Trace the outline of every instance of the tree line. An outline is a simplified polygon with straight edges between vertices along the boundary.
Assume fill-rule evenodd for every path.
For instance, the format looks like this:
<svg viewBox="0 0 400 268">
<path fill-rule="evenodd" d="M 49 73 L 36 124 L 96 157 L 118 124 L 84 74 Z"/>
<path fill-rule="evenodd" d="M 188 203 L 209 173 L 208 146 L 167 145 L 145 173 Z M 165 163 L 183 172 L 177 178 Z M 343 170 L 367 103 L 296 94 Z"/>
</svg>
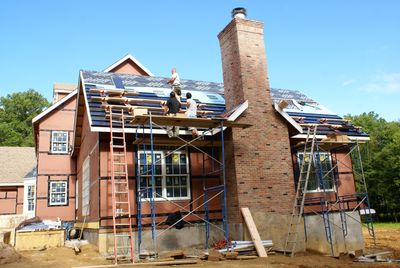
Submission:
<svg viewBox="0 0 400 268">
<path fill-rule="evenodd" d="M 395 121 L 389 122 L 384 119 L 379 117 L 378 113 L 371 112 L 358 115 L 347 115 L 345 119 L 349 119 L 357 126 L 361 126 L 364 132 L 368 133 L 370 137 L 370 141 L 365 144 L 361 145 L 361 154 L 366 183 L 368 188 L 368 192 L 371 205 L 377 212 L 376 218 L 380 221 L 393 221 L 398 222 L 400 219 L 400 130 L 400 121 Z"/>
</svg>

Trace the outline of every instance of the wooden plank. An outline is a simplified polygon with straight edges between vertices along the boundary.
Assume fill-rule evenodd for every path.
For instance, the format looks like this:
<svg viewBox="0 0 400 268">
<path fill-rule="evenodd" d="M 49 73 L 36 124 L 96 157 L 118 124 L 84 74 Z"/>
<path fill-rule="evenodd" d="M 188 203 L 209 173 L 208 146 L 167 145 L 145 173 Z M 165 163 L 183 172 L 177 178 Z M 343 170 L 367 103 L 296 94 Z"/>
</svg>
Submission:
<svg viewBox="0 0 400 268">
<path fill-rule="evenodd" d="M 241 210 L 243 216 L 250 234 L 255 246 L 257 252 L 260 258 L 261 257 L 267 257 L 267 254 L 263 245 L 259 234 L 251 214 L 249 208 L 245 207 L 242 207 Z"/>
<path fill-rule="evenodd" d="M 108 268 L 124 266 L 124 267 L 137 266 L 160 266 L 177 265 L 196 264 L 199 262 L 196 260 L 176 260 L 174 261 L 164 261 L 160 262 L 156 261 L 152 262 L 142 262 L 127 264 L 120 264 L 114 265 L 116 264 L 104 265 L 82 266 L 76 266 L 72 268 Z"/>
</svg>

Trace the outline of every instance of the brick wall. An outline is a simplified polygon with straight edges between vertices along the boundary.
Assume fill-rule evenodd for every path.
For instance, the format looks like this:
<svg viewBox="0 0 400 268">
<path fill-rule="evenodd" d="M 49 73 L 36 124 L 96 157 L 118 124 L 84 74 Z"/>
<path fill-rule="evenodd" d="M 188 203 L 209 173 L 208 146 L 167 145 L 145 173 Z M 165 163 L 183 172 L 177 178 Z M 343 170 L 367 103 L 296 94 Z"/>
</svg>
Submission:
<svg viewBox="0 0 400 268">
<path fill-rule="evenodd" d="M 281 214 L 291 214 L 295 192 L 288 130 L 287 125 L 273 109 L 267 72 L 267 68 L 263 30 L 263 23 L 245 19 L 233 19 L 218 36 L 221 48 L 225 97 L 227 109 L 231 109 L 245 100 L 249 100 L 249 107 L 237 121 L 253 124 L 251 128 L 243 129 L 234 129 L 227 131 L 226 155 L 228 194 L 228 223 L 241 223 L 240 207 L 247 206 L 253 211 L 274 212 Z"/>
</svg>

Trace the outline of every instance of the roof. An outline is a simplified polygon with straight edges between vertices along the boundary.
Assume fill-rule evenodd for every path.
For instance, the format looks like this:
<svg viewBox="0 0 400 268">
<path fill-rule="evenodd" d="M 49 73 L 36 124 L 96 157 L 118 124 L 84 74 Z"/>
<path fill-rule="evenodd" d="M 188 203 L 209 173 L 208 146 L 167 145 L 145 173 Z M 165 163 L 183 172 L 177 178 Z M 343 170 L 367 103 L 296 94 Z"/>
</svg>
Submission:
<svg viewBox="0 0 400 268">
<path fill-rule="evenodd" d="M 109 72 L 111 71 L 123 63 L 130 60 L 138 66 L 147 74 L 150 76 L 154 76 L 150 70 L 149 70 L 135 58 L 130 54 L 128 54 L 113 64 L 106 68 L 103 72 Z"/>
<path fill-rule="evenodd" d="M 35 147 L 0 147 L 0 184 L 6 183 L 9 184 L 19 183 L 23 183 L 25 177 L 28 175 L 32 178 L 32 170 L 35 169 L 37 161 L 36 162 Z"/>
</svg>

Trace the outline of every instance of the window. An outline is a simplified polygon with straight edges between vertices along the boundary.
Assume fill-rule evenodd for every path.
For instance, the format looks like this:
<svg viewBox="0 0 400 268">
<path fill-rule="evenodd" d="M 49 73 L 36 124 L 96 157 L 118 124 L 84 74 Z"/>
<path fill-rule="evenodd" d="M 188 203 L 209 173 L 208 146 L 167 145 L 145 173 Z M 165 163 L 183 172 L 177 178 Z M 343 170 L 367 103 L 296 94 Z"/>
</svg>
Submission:
<svg viewBox="0 0 400 268">
<path fill-rule="evenodd" d="M 154 165 L 155 187 L 156 199 L 161 200 L 165 200 L 165 198 L 172 199 L 186 199 L 190 198 L 189 172 L 188 161 L 188 157 L 186 151 L 179 151 L 171 153 L 170 151 L 154 151 Z M 141 194 L 142 198 L 150 198 L 150 196 L 152 185 L 151 167 L 152 160 L 151 153 L 139 152 L 139 165 Z"/>
<path fill-rule="evenodd" d="M 83 165 L 82 178 L 82 216 L 86 216 L 90 214 L 89 208 L 90 190 L 90 156 L 88 156 L 84 161 Z"/>
<path fill-rule="evenodd" d="M 51 206 L 54 205 L 66 205 L 67 203 L 67 181 L 50 181 L 50 199 L 49 203 Z"/>
<path fill-rule="evenodd" d="M 334 183 L 333 174 L 331 170 L 332 168 L 331 157 L 329 153 L 319 153 L 319 162 L 318 159 L 318 154 L 314 153 L 313 161 L 310 163 L 311 157 L 311 153 L 306 153 L 305 158 L 303 153 L 298 153 L 299 170 L 304 160 L 306 164 L 303 169 L 303 173 L 302 177 L 304 182 L 306 177 L 308 164 L 312 164 L 311 165 L 307 189 L 308 192 L 312 192 L 326 191 L 334 191 Z M 322 181 L 319 179 L 322 178 Z"/>
<path fill-rule="evenodd" d="M 54 153 L 68 153 L 68 132 L 64 131 L 52 131 L 51 146 L 51 152 Z"/>
<path fill-rule="evenodd" d="M 35 185 L 28 185 L 27 188 L 27 211 L 29 212 L 33 212 L 35 209 Z"/>
</svg>

